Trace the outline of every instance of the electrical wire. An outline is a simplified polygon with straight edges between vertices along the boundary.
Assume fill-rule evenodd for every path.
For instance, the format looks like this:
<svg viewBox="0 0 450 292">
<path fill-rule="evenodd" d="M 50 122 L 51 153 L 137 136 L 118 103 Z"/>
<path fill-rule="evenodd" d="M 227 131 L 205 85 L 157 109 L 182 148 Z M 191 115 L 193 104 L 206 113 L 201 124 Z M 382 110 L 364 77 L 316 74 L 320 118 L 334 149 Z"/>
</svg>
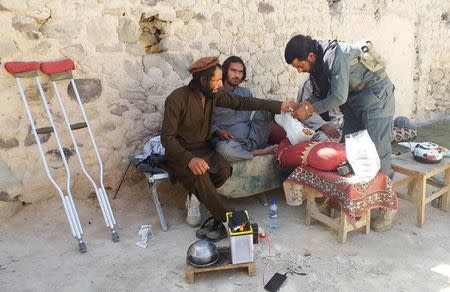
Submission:
<svg viewBox="0 0 450 292">
<path fill-rule="evenodd" d="M 265 283 L 265 275 L 268 265 L 276 261 L 279 262 L 289 262 L 295 264 L 299 264 L 295 261 L 286 259 L 273 259 L 272 256 L 273 258 L 271 251 L 271 242 L 269 234 L 266 234 L 265 237 L 258 237 L 262 239 L 267 239 L 268 245 L 268 256 L 264 257 L 267 261 L 263 270 L 262 283 L 264 287 Z M 294 269 L 290 267 L 285 268 L 288 270 L 284 275 L 288 274 L 305 276 L 308 275 L 304 272 L 299 271 Z"/>
</svg>

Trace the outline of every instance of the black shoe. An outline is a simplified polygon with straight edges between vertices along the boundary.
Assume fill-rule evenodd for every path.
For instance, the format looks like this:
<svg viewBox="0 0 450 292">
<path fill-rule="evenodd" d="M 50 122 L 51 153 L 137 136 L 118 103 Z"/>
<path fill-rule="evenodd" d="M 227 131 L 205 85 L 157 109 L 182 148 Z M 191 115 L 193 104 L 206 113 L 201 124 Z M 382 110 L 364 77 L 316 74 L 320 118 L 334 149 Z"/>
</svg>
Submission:
<svg viewBox="0 0 450 292">
<path fill-rule="evenodd" d="M 208 240 L 212 242 L 216 242 L 228 237 L 226 236 L 228 236 L 223 223 L 222 222 L 218 222 L 218 225 L 215 226 L 215 228 L 211 229 L 211 231 L 207 233 L 206 238 Z"/>
<path fill-rule="evenodd" d="M 210 217 L 208 218 L 207 218 L 196 232 L 196 237 L 199 239 L 205 239 L 207 235 L 212 229 L 215 225 L 216 227 L 216 220 L 214 220 L 214 217 Z"/>
</svg>

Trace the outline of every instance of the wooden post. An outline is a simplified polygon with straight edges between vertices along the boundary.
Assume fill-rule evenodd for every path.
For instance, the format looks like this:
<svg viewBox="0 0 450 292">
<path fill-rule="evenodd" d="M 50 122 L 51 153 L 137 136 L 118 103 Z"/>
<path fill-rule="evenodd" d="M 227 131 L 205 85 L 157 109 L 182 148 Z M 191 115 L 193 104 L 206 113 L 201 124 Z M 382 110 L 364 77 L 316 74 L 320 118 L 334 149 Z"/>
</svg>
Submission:
<svg viewBox="0 0 450 292">
<path fill-rule="evenodd" d="M 445 170 L 444 182 L 447 187 L 449 188 L 448 192 L 442 196 L 442 202 L 441 209 L 446 212 L 448 211 L 450 195 L 450 168 L 449 168 Z"/>
<path fill-rule="evenodd" d="M 338 237 L 338 242 L 343 243 L 347 242 L 346 241 L 347 235 L 347 219 L 344 211 L 341 208 L 339 224 Z"/>
<path fill-rule="evenodd" d="M 371 215 L 371 211 L 372 210 L 368 209 L 365 214 L 366 219 L 365 217 L 364 219 L 366 223 L 364 230 L 363 228 L 363 233 L 367 235 L 367 233 L 368 235 L 370 231 Z M 361 219 L 363 219 L 362 217 Z"/>
<path fill-rule="evenodd" d="M 305 224 L 309 226 L 312 222 L 311 214 L 312 210 L 312 204 L 316 203 L 315 202 L 314 195 L 309 192 L 307 194 L 307 200 L 306 213 Z"/>
<path fill-rule="evenodd" d="M 192 271 L 186 271 L 185 274 L 185 279 L 187 283 L 194 283 L 194 272 Z"/>
<path fill-rule="evenodd" d="M 426 186 L 426 179 L 423 175 L 422 177 L 417 179 L 418 180 L 417 187 L 417 226 L 421 228 L 423 227 L 424 221 L 425 206 Z"/>
<path fill-rule="evenodd" d="M 248 266 L 248 275 L 251 276 L 255 276 L 256 274 L 256 267 L 255 263 L 250 263 Z"/>
</svg>

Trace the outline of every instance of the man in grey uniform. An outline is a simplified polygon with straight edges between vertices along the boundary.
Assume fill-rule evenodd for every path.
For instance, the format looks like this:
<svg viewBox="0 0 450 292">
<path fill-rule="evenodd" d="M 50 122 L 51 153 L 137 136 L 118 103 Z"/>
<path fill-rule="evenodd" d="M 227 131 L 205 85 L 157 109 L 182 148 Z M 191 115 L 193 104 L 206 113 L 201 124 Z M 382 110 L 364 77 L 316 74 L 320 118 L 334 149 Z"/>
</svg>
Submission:
<svg viewBox="0 0 450 292">
<path fill-rule="evenodd" d="M 315 113 L 323 113 L 339 106 L 344 116 L 343 137 L 347 134 L 366 129 L 375 145 L 381 162 L 381 171 L 392 178 L 393 172 L 390 159 L 391 151 L 391 135 L 395 108 L 394 85 L 388 77 L 384 69 L 376 60 L 365 57 L 370 45 L 366 42 L 354 45 L 335 41 L 318 41 L 308 36 L 296 35 L 287 43 L 285 50 L 285 58 L 286 62 L 296 68 L 299 73 L 309 72 L 313 91 L 311 96 L 299 106 L 293 114 L 294 117 L 303 121 Z M 391 228 L 398 210 L 389 210 L 381 209 L 377 218 L 371 226 L 376 231 L 384 231 Z"/>
<path fill-rule="evenodd" d="M 270 112 L 260 111 L 253 112 L 249 111 L 238 111 L 226 108 L 215 107 L 210 131 L 214 138 L 212 140 L 217 152 L 221 154 L 229 162 L 247 159 L 250 160 L 255 156 L 273 153 L 273 146 L 268 146 L 269 124 L 273 120 L 273 116 Z M 223 85 L 222 90 L 228 93 L 238 95 L 242 98 L 249 98 L 253 96 L 250 90 L 239 85 L 246 79 L 246 68 L 242 58 L 235 56 L 231 56 L 224 61 L 222 65 L 223 69 Z"/>
</svg>

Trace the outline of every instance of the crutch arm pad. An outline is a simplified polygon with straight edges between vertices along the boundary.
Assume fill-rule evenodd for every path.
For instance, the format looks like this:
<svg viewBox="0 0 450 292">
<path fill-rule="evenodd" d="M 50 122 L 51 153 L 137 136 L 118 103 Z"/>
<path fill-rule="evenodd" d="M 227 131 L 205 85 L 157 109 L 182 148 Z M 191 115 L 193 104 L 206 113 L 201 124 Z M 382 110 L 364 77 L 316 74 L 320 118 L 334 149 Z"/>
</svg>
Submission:
<svg viewBox="0 0 450 292">
<path fill-rule="evenodd" d="M 43 73 L 47 75 L 51 75 L 59 73 L 62 73 L 76 69 L 73 61 L 69 59 L 65 60 L 52 62 L 42 62 L 40 65 L 40 69 Z"/>
<path fill-rule="evenodd" d="M 5 68 L 9 73 L 14 74 L 28 72 L 36 71 L 39 70 L 39 63 L 37 62 L 9 62 L 5 63 Z"/>
</svg>

